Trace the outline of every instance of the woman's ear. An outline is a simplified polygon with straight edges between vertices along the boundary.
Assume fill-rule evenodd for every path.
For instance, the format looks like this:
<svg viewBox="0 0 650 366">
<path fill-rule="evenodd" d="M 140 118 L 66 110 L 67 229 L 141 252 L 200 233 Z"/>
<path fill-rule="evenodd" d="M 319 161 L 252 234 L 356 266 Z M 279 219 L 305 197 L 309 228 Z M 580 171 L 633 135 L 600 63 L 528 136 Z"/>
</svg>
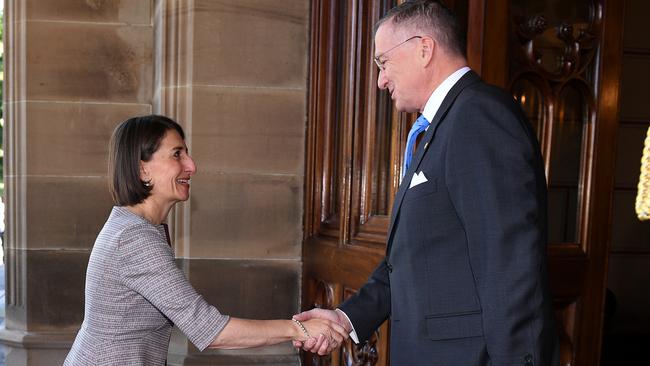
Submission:
<svg viewBox="0 0 650 366">
<path fill-rule="evenodd" d="M 147 162 L 141 160 L 139 166 L 140 164 L 140 179 L 145 182 L 150 180 L 151 179 L 148 172 L 147 167 L 146 169 Z"/>
<path fill-rule="evenodd" d="M 152 180 L 147 168 L 147 162 L 141 161 L 140 162 L 140 180 L 143 182 L 144 186 L 148 188 L 152 186 L 151 180 Z"/>
</svg>

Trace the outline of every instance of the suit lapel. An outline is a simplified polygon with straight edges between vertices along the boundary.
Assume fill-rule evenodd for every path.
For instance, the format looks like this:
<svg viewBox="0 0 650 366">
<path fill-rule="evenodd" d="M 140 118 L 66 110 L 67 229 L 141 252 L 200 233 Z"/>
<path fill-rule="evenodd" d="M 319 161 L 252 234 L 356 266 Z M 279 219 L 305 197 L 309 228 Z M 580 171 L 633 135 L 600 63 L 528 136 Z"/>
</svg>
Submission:
<svg viewBox="0 0 650 366">
<path fill-rule="evenodd" d="M 407 190 L 413 175 L 417 170 L 430 144 L 441 121 L 443 120 L 456 98 L 465 87 L 481 79 L 477 74 L 470 70 L 451 88 L 441 104 L 424 136 L 418 145 L 413 160 L 402 181 L 396 194 L 391 214 L 391 219 L 388 232 L 388 237 L 386 253 L 389 255 L 392 244 L 392 238 L 394 233 L 396 220 L 405 194 Z"/>
</svg>

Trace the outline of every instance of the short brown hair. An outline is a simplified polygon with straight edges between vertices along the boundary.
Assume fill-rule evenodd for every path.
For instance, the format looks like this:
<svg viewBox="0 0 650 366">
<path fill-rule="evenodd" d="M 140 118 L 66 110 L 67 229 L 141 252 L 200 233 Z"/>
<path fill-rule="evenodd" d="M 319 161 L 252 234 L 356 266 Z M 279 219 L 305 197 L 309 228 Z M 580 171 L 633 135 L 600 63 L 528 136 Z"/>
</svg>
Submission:
<svg viewBox="0 0 650 366">
<path fill-rule="evenodd" d="M 112 135 L 109 146 L 108 171 L 110 193 L 115 204 L 119 206 L 129 206 L 143 202 L 150 194 L 152 186 L 147 186 L 140 178 L 140 161 L 150 161 L 153 154 L 157 151 L 164 136 L 170 130 L 176 130 L 184 141 L 185 136 L 181 126 L 170 118 L 158 115 L 149 115 L 130 118 L 118 125 Z"/>
<path fill-rule="evenodd" d="M 375 25 L 375 32 L 383 23 L 390 22 L 397 26 L 404 25 L 411 26 L 421 31 L 434 33 L 429 35 L 434 37 L 445 49 L 453 54 L 466 57 L 466 50 L 464 34 L 460 28 L 458 20 L 451 10 L 441 1 L 435 0 L 410 0 L 404 2 L 388 11 Z"/>
</svg>

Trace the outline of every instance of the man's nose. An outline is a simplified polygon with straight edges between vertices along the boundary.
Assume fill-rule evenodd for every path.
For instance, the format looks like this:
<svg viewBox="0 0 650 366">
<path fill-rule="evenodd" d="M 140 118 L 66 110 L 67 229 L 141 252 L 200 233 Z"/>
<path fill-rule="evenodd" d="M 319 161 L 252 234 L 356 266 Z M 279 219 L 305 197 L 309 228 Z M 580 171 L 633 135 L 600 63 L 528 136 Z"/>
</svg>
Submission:
<svg viewBox="0 0 650 366">
<path fill-rule="evenodd" d="M 380 69 L 378 76 L 377 83 L 379 89 L 386 89 L 387 87 L 388 82 L 385 76 L 385 75 L 384 71 Z"/>
</svg>

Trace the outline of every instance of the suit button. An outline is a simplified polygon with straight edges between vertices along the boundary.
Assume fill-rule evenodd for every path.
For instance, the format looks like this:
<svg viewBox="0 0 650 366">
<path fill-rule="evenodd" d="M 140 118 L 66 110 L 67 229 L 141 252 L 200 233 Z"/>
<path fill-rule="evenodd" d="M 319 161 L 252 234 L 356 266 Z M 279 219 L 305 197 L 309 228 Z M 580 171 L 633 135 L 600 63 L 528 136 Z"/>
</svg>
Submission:
<svg viewBox="0 0 650 366">
<path fill-rule="evenodd" d="M 387 262 L 387 269 L 389 273 L 392 273 L 393 269 L 393 268 L 392 264 L 391 264 Z"/>
<path fill-rule="evenodd" d="M 527 366 L 532 366 L 533 364 L 533 360 L 532 355 L 528 354 L 527 353 L 524 357 L 524 365 Z"/>
</svg>

